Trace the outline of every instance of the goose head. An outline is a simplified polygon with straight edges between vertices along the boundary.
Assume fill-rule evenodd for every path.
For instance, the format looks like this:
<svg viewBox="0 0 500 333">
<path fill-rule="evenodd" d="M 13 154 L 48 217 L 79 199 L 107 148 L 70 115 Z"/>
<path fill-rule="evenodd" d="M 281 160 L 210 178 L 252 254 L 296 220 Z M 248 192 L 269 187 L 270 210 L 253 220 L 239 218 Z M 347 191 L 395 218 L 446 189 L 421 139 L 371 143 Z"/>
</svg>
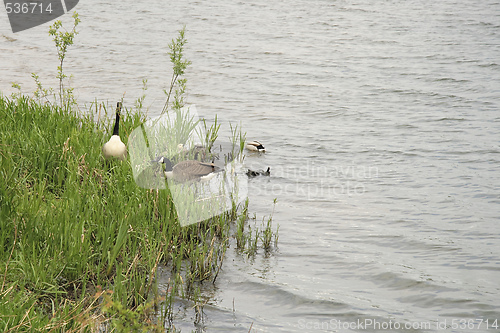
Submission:
<svg viewBox="0 0 500 333">
<path fill-rule="evenodd" d="M 106 159 L 115 158 L 122 160 L 126 160 L 125 159 L 127 155 L 127 150 L 125 144 L 121 140 L 119 134 L 119 128 L 120 114 L 122 103 L 118 101 L 117 105 L 115 122 L 113 132 L 113 134 L 109 140 L 103 145 L 102 150 L 103 155 Z"/>
<path fill-rule="evenodd" d="M 173 171 L 173 165 L 170 159 L 169 159 L 165 157 L 161 157 L 161 156 L 155 160 L 153 161 L 164 165 L 165 169 L 165 172 L 169 172 Z"/>
</svg>

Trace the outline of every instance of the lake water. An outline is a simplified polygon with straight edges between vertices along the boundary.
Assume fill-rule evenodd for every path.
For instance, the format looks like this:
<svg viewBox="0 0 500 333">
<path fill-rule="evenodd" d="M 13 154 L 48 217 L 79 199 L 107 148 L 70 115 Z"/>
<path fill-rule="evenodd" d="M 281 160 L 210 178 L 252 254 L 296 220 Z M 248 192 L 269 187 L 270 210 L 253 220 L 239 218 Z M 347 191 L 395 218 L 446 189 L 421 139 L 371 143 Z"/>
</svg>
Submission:
<svg viewBox="0 0 500 333">
<path fill-rule="evenodd" d="M 261 140 L 269 151 L 264 155 L 248 156 L 245 163 L 254 169 L 270 166 L 273 175 L 250 180 L 250 210 L 260 219 L 273 211 L 273 198 L 278 200 L 273 220 L 280 225 L 278 250 L 268 257 L 260 252 L 252 261 L 230 248 L 215 286 L 207 286 L 208 303 L 202 325 L 194 325 L 194 312 L 188 303 L 177 314 L 177 327 L 187 331 L 288 332 L 356 332 L 367 331 L 436 332 L 497 331 L 500 326 L 500 2 L 491 0 L 441 1 L 296 0 L 282 1 L 157 1 L 141 2 L 125 0 L 118 3 L 109 1 L 80 2 L 76 8 L 82 20 L 74 45 L 69 49 L 64 71 L 74 75 L 71 81 L 83 110 L 95 99 L 113 104 L 122 97 L 129 108 L 141 94 L 142 80 L 148 79 L 145 104 L 151 115 L 159 114 L 165 99 L 162 89 L 167 89 L 171 76 L 167 45 L 186 24 L 186 55 L 192 63 L 187 75 L 190 101 L 207 120 L 218 115 L 228 136 L 228 123 L 241 124 L 248 138 Z M 0 89 L 5 93 L 12 93 L 11 82 L 20 83 L 26 93 L 35 90 L 30 73 L 37 72 L 45 86 L 56 86 L 57 53 L 47 33 L 49 24 L 13 35 L 4 13 L 0 26 Z M 68 27 L 72 21 L 68 14 L 62 19 Z"/>
</svg>

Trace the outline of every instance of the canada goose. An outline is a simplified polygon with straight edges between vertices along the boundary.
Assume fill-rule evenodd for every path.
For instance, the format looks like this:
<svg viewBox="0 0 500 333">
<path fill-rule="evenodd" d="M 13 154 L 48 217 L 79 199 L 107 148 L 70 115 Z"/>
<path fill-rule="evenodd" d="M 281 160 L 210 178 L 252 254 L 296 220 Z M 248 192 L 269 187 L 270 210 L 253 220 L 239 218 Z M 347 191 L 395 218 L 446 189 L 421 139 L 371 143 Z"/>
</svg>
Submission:
<svg viewBox="0 0 500 333">
<path fill-rule="evenodd" d="M 113 135 L 111 137 L 108 142 L 103 145 L 102 150 L 103 156 L 107 159 L 114 157 L 124 161 L 127 155 L 127 150 L 125 144 L 121 140 L 119 134 L 119 127 L 120 113 L 122 105 L 122 102 L 117 102 L 116 117 L 115 123 L 113 131 Z"/>
<path fill-rule="evenodd" d="M 201 180 L 206 181 L 210 179 L 218 172 L 223 170 L 211 163 L 205 163 L 195 160 L 189 160 L 181 161 L 173 166 L 171 161 L 167 158 L 161 157 L 156 161 L 159 163 L 163 163 L 165 166 L 165 175 L 168 179 L 172 179 L 178 182 L 184 182 L 192 180 Z"/>
<path fill-rule="evenodd" d="M 266 150 L 264 146 L 258 141 L 254 141 L 247 142 L 246 147 L 247 150 L 252 151 L 265 152 Z"/>
<path fill-rule="evenodd" d="M 251 170 L 249 169 L 246 174 L 247 174 L 247 176 L 251 178 L 259 176 L 270 176 L 270 167 L 268 167 L 266 171 L 260 170 Z"/>
</svg>

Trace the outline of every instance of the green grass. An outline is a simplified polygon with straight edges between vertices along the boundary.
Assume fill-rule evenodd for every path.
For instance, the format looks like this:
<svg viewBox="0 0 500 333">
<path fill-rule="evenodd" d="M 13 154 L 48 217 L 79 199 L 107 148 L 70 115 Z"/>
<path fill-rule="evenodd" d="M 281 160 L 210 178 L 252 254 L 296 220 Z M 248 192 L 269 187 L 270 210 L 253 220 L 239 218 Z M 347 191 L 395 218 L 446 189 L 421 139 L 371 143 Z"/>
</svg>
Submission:
<svg viewBox="0 0 500 333">
<path fill-rule="evenodd" d="M 149 190 L 138 187 L 134 182 L 129 162 L 105 161 L 101 154 L 101 147 L 111 134 L 112 122 L 95 122 L 92 113 L 77 115 L 55 106 L 41 104 L 27 97 L 18 95 L 10 98 L 0 96 L 0 227 L 0 330 L 5 332 L 14 331 L 97 331 L 101 326 L 123 331 L 125 327 L 141 327 L 145 330 L 161 330 L 165 327 L 173 327 L 174 319 L 172 307 L 176 297 L 188 298 L 198 308 L 206 302 L 200 294 L 200 284 L 216 282 L 232 232 L 232 221 L 238 221 L 238 229 L 233 237 L 244 239 L 239 249 L 251 244 L 255 254 L 257 232 L 252 243 L 243 225 L 248 219 L 246 205 L 240 214 L 235 204 L 231 212 L 200 223 L 184 227 L 179 226 L 168 190 Z M 121 127 L 121 136 L 125 143 L 129 133 L 145 120 L 144 114 L 125 111 Z M 170 269 L 170 281 L 167 293 L 160 293 L 155 282 L 156 269 L 160 263 Z"/>
<path fill-rule="evenodd" d="M 167 197 L 161 193 L 141 190 L 135 186 L 127 163 L 105 163 L 99 151 L 108 133 L 88 116 L 78 117 L 70 113 L 38 104 L 23 96 L 13 100 L 0 98 L 0 173 L 2 179 L 0 189 L 0 253 L 2 284 L 0 291 L 2 295 L 0 329 L 7 330 L 20 321 L 7 319 L 17 315 L 31 324 L 31 318 L 43 313 L 47 319 L 54 316 L 61 303 L 80 304 L 100 286 L 115 289 L 114 297 L 118 302 L 132 307 L 146 301 L 150 287 L 144 280 L 154 270 L 156 257 L 163 247 L 164 240 L 171 238 L 175 228 Z M 128 116 L 123 123 L 125 133 L 140 121 L 140 116 Z M 20 307 L 9 304 L 17 298 L 28 304 Z"/>
<path fill-rule="evenodd" d="M 267 256 L 272 248 L 271 241 L 274 234 L 276 247 L 277 235 L 272 232 L 272 217 L 260 227 L 248 227 L 248 200 L 242 209 L 233 202 L 232 209 L 223 215 L 181 228 L 168 190 L 150 190 L 136 186 L 129 161 L 105 161 L 101 154 L 101 145 L 111 137 L 113 119 L 101 121 L 101 115 L 107 114 L 104 104 L 94 102 L 96 116 L 91 112 L 78 114 L 73 110 L 76 105 L 72 88 L 65 88 L 63 82 L 66 77 L 62 67 L 68 45 L 72 45 L 79 19 L 75 12 L 73 30 L 64 33 L 58 20 L 49 31 L 54 38 L 60 61 L 58 69 L 59 87 L 59 103 L 53 89 L 44 89 L 37 74 L 32 74 L 37 86 L 33 99 L 21 94 L 20 85 L 13 84 L 20 92 L 8 98 L 0 94 L 0 331 L 95 332 L 109 331 L 126 332 L 175 331 L 174 302 L 180 297 L 192 302 L 197 321 L 208 298 L 201 293 L 202 283 L 214 283 L 221 270 L 225 254 L 234 236 L 238 251 L 254 256 L 257 252 L 259 241 Z M 178 38 L 169 44 L 173 75 L 164 111 L 168 110 L 170 94 L 174 92 L 171 111 L 178 113 L 185 102 L 186 79 L 181 78 L 190 62 L 183 58 L 184 32 L 182 28 Z M 143 81 L 143 95 L 137 100 L 135 112 L 125 108 L 122 113 L 120 133 L 125 145 L 130 132 L 147 121 L 142 109 L 148 81 Z M 156 280 L 156 271 L 160 264 L 169 269 L 169 281 L 165 289 L 159 292 Z M 237 126 L 232 130 L 234 156 L 243 150 L 245 136 Z M 209 129 L 204 119 L 206 146 L 212 147 L 220 127 L 216 120 Z M 186 131 L 181 136 L 191 132 L 196 125 L 195 120 L 178 117 Z M 176 142 L 183 142 L 180 136 Z"/>
</svg>

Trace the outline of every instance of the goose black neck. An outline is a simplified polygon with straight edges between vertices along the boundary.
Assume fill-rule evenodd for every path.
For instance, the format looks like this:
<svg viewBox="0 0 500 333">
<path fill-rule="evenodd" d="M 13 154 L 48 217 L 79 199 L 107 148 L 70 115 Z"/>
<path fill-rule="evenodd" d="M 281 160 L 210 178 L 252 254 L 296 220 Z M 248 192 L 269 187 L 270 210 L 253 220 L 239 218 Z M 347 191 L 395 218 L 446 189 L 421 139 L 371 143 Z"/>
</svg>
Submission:
<svg viewBox="0 0 500 333">
<path fill-rule="evenodd" d="M 119 127 L 120 113 L 122 105 L 122 103 L 121 102 L 117 102 L 116 117 L 115 123 L 113 131 L 113 135 L 119 135 Z"/>
<path fill-rule="evenodd" d="M 116 112 L 116 118 L 114 127 L 113 131 L 113 135 L 119 135 L 119 124 L 120 116 L 119 112 Z"/>
</svg>

